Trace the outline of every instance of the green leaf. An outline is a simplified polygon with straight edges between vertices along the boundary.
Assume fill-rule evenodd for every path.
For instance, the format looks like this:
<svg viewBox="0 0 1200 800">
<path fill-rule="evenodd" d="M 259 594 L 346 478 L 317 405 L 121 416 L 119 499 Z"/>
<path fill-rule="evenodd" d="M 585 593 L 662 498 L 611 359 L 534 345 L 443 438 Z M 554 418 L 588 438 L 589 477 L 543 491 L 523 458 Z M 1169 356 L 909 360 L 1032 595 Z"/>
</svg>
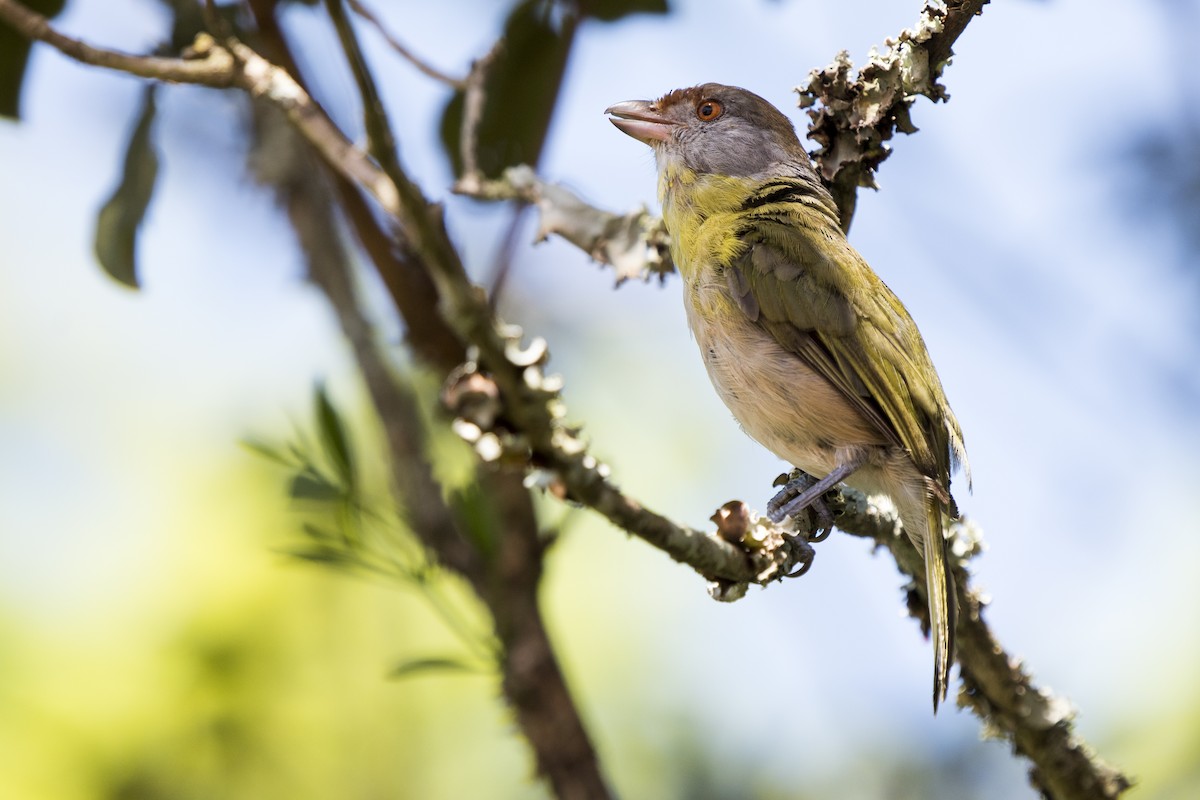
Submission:
<svg viewBox="0 0 1200 800">
<path fill-rule="evenodd" d="M 312 470 L 305 470 L 294 476 L 289 487 L 289 494 L 293 499 L 320 502 L 333 502 L 342 498 L 342 493 L 337 486 L 333 485 L 323 476 Z"/>
<path fill-rule="evenodd" d="M 563 5 L 542 0 L 522 0 L 511 12 L 504 29 L 504 45 L 488 71 L 484 85 L 486 99 L 478 130 L 477 158 L 480 169 L 489 176 L 497 177 L 504 168 L 523 163 L 536 165 L 542 150 L 578 22 L 573 12 L 564 9 Z M 460 143 L 464 101 L 463 92 L 457 92 L 443 111 L 441 130 L 443 142 L 456 174 L 463 172 Z"/>
<path fill-rule="evenodd" d="M 95 238 L 95 251 L 102 267 L 112 278 L 131 288 L 138 288 L 138 272 L 135 258 L 137 231 L 144 217 L 152 196 L 158 172 L 158 156 L 152 140 L 153 123 L 156 114 L 155 89 L 153 84 L 147 87 L 137 122 L 127 147 L 121 181 L 98 215 Z"/>
<path fill-rule="evenodd" d="M 283 551 L 288 555 L 301 560 L 332 567 L 349 567 L 358 566 L 359 562 L 355 555 L 345 550 L 327 546 L 315 545 L 310 547 L 300 547 L 288 549 Z"/>
<path fill-rule="evenodd" d="M 355 472 L 353 455 L 345 427 L 338 412 L 330 400 L 323 384 L 319 384 L 314 388 L 315 411 L 320 441 L 325 455 L 346 488 L 352 491 L 355 485 Z"/>
<path fill-rule="evenodd" d="M 301 527 L 303 533 L 317 543 L 328 547 L 330 542 L 340 547 L 343 541 L 343 538 L 332 533 L 327 530 L 312 523 L 303 523 Z"/>
<path fill-rule="evenodd" d="M 496 522 L 497 518 L 488 495 L 478 484 L 473 482 L 457 490 L 452 491 L 449 498 L 450 507 L 467 536 L 484 557 L 490 560 L 496 549 L 496 543 L 500 535 Z"/>
<path fill-rule="evenodd" d="M 32 43 L 7 24 L 0 24 L 0 116 L 8 117 L 15 120 L 20 118 L 21 92 Z M 66 0 L 21 0 L 22 4 L 35 12 L 47 17 L 52 18 L 62 11 Z"/>
<path fill-rule="evenodd" d="M 393 679 L 400 679 L 433 672 L 457 672 L 480 673 L 485 671 L 478 663 L 455 657 L 428 657 L 408 660 L 400 663 L 388 671 L 387 677 Z"/>
</svg>

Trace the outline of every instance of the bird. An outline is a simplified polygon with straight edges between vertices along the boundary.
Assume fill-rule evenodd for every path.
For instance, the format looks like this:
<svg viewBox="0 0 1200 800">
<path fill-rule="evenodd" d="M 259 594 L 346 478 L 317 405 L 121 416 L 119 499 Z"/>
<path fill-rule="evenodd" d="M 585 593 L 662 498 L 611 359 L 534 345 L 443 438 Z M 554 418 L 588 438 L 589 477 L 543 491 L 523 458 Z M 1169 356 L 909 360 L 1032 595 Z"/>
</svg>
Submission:
<svg viewBox="0 0 1200 800">
<path fill-rule="evenodd" d="M 923 556 L 934 658 L 933 709 L 946 699 L 954 654 L 957 601 L 946 536 L 948 521 L 959 513 L 949 488 L 953 472 L 970 474 L 962 433 L 919 330 L 906 308 L 846 239 L 833 198 L 820 179 L 789 118 L 763 97 L 740 87 L 709 83 L 667 92 L 656 100 L 624 101 L 605 111 L 617 129 L 653 148 L 658 176 L 658 191 L 672 259 L 682 279 L 686 318 L 714 388 L 747 435 L 804 473 L 768 503 L 769 516 L 777 523 L 811 505 L 818 513 L 822 494 L 840 483 L 893 500 L 909 540 Z"/>
</svg>

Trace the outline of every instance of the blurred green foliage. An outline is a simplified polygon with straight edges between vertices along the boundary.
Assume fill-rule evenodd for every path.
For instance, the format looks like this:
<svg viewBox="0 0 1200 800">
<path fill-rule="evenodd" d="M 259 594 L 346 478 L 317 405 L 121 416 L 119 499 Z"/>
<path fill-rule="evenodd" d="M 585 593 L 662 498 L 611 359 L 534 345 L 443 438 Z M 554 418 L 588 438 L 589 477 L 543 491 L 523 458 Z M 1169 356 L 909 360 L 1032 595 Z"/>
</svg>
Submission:
<svg viewBox="0 0 1200 800">
<path fill-rule="evenodd" d="M 668 10 L 666 0 L 592 0 L 576 3 L 556 2 L 552 0 L 521 0 L 513 5 L 504 27 L 504 44 L 487 71 L 484 82 L 485 100 L 478 124 L 476 155 L 479 169 L 486 175 L 496 177 L 507 167 L 523 164 L 536 165 L 539 160 L 578 26 L 583 19 L 612 22 L 637 13 L 665 14 Z M 461 151 L 465 93 L 456 90 L 445 108 L 441 122 L 441 137 L 455 174 L 461 175 L 464 169 Z"/>
</svg>

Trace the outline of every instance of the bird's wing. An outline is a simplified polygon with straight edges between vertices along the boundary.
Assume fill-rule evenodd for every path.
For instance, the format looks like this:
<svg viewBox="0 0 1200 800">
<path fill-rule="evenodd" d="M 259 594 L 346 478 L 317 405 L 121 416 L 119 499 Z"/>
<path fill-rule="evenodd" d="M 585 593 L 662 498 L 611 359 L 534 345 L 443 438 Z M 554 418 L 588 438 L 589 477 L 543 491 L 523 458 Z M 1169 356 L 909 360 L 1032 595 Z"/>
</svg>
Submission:
<svg viewBox="0 0 1200 800">
<path fill-rule="evenodd" d="M 761 205 L 742 217 L 739 237 L 745 245 L 724 263 L 729 291 L 747 317 L 763 326 L 781 344 L 837 387 L 890 442 L 909 451 L 919 469 L 943 488 L 948 488 L 953 444 L 956 456 L 962 441 L 921 336 L 904 307 L 842 236 L 809 208 L 796 209 L 787 201 Z"/>
</svg>

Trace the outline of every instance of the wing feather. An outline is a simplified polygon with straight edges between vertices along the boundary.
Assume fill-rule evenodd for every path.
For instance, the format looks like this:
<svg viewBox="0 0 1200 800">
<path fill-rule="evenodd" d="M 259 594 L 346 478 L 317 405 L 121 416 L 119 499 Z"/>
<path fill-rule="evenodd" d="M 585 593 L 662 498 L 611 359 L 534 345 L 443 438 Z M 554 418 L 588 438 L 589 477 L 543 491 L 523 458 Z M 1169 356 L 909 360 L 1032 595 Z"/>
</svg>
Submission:
<svg viewBox="0 0 1200 800">
<path fill-rule="evenodd" d="M 947 489 L 953 462 L 962 459 L 961 435 L 918 329 L 902 304 L 837 230 L 806 208 L 788 207 L 796 202 L 776 191 L 771 203 L 758 203 L 748 208 L 740 238 L 747 245 L 725 263 L 727 284 L 741 311 L 761 325 L 783 346 L 832 383 L 892 443 L 907 449 L 922 472 Z M 814 220 L 808 225 L 796 220 Z"/>
</svg>

